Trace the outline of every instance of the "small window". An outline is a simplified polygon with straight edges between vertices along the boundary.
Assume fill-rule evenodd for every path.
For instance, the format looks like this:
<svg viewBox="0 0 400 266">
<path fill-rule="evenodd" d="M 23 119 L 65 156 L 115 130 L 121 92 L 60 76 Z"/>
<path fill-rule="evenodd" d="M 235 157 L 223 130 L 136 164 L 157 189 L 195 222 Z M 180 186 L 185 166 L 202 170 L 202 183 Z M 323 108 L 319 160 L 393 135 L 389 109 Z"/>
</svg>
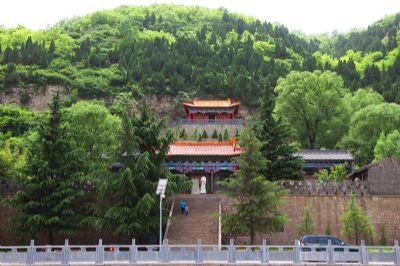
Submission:
<svg viewBox="0 0 400 266">
<path fill-rule="evenodd" d="M 319 237 L 318 239 L 318 243 L 321 245 L 328 245 L 328 240 L 331 238 L 327 237 Z"/>
<path fill-rule="evenodd" d="M 305 243 L 310 244 L 317 244 L 317 237 L 306 237 L 304 240 Z"/>
<path fill-rule="evenodd" d="M 341 245 L 339 246 L 343 245 L 343 241 L 337 238 L 332 238 L 332 245 Z"/>
</svg>

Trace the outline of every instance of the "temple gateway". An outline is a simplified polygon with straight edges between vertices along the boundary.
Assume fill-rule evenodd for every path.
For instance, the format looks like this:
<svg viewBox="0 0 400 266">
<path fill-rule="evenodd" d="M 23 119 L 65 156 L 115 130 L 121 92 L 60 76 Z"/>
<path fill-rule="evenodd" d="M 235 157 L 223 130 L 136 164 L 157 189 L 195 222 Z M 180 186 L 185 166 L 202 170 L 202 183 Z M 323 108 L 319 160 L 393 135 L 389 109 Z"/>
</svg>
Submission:
<svg viewBox="0 0 400 266">
<path fill-rule="evenodd" d="M 169 169 L 171 172 L 184 174 L 192 179 L 193 185 L 191 192 L 192 194 L 211 193 L 218 191 L 218 181 L 222 180 L 229 177 L 239 169 L 239 164 L 231 159 L 242 154 L 243 150 L 238 144 L 236 137 L 245 124 L 245 120 L 241 116 L 239 110 L 240 102 L 234 102 L 229 99 L 223 100 L 203 100 L 195 99 L 191 102 L 186 102 L 182 104 L 187 118 L 181 118 L 177 126 L 177 130 L 181 132 L 182 138 L 170 145 L 165 167 Z M 333 167 L 338 164 L 344 164 L 351 174 L 354 170 L 354 158 L 348 150 L 299 150 L 295 155 L 303 158 L 303 169 L 306 179 L 314 179 L 314 174 L 320 170 L 325 169 L 329 171 Z M 215 132 L 220 136 L 215 138 Z M 223 132 L 224 139 L 220 138 Z"/>
<path fill-rule="evenodd" d="M 228 177 L 238 170 L 238 163 L 231 160 L 236 156 L 240 155 L 242 150 L 238 145 L 236 138 L 234 137 L 244 125 L 244 119 L 240 117 L 239 110 L 240 103 L 231 101 L 231 99 L 221 100 L 203 100 L 195 99 L 191 102 L 186 102 L 182 104 L 186 114 L 186 118 L 181 118 L 178 124 L 178 129 L 183 131 L 189 135 L 186 139 L 182 139 L 170 145 L 167 160 L 166 166 L 171 172 L 184 174 L 192 179 L 193 183 L 192 194 L 201 194 L 202 183 L 205 185 L 206 193 L 215 193 L 218 189 L 217 182 Z M 225 135 L 225 139 L 211 137 L 216 131 L 219 136 Z M 208 137 L 202 139 L 200 136 L 205 131 Z M 191 135 L 194 132 L 199 132 L 199 138 Z"/>
</svg>

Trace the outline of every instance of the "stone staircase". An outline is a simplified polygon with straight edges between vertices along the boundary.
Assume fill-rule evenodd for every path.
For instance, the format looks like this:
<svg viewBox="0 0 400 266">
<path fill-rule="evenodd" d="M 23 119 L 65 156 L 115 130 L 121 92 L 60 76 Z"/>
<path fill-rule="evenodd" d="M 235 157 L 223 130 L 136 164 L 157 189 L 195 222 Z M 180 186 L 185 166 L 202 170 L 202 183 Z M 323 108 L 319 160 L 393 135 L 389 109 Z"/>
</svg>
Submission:
<svg viewBox="0 0 400 266">
<path fill-rule="evenodd" d="M 168 244 L 196 244 L 198 239 L 201 239 L 202 244 L 218 244 L 219 234 L 219 219 L 218 217 L 219 201 L 218 195 L 208 194 L 206 195 L 176 195 L 174 207 L 168 230 L 163 238 L 168 240 Z M 190 211 L 188 216 L 181 215 L 180 204 L 181 199 L 185 200 L 188 206 Z"/>
</svg>

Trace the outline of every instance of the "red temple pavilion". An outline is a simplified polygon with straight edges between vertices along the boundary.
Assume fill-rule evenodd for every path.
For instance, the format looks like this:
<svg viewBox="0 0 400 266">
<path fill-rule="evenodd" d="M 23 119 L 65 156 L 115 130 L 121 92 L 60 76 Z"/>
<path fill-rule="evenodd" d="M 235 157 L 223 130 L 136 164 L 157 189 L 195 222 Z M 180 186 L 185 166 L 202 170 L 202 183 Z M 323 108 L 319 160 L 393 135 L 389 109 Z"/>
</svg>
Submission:
<svg viewBox="0 0 400 266">
<path fill-rule="evenodd" d="M 169 148 L 167 167 L 172 172 L 185 174 L 192 178 L 193 184 L 192 194 L 198 194 L 199 182 L 200 178 L 204 176 L 207 178 L 206 187 L 207 193 L 212 193 L 218 190 L 217 181 L 221 180 L 230 176 L 230 175 L 238 170 L 238 163 L 230 161 L 232 158 L 239 155 L 243 150 L 239 147 L 235 138 L 225 142 L 176 142 L 170 145 L 170 150 Z"/>
<path fill-rule="evenodd" d="M 225 100 L 203 100 L 195 99 L 191 102 L 187 102 L 183 103 L 184 108 L 188 119 L 183 122 L 199 123 L 206 122 L 208 123 L 217 122 L 236 123 L 235 122 L 243 123 L 243 119 L 236 118 L 239 110 L 240 102 L 232 102 L 229 98 Z"/>
<path fill-rule="evenodd" d="M 209 137 L 204 139 L 200 138 L 192 139 L 192 141 L 179 141 L 170 145 L 167 160 L 166 167 L 172 172 L 184 174 L 192 178 L 193 183 L 192 194 L 198 194 L 201 186 L 200 181 L 202 177 L 206 177 L 206 193 L 212 193 L 218 190 L 217 182 L 228 177 L 233 173 L 238 170 L 238 163 L 232 162 L 232 158 L 239 155 L 242 151 L 239 146 L 236 139 L 232 138 L 228 141 L 219 141 L 214 138 L 211 142 Z M 183 103 L 183 105 L 187 118 L 180 120 L 179 127 L 189 135 L 195 131 L 200 132 L 206 131 L 210 137 L 214 131 L 221 134 L 226 130 L 230 136 L 237 134 L 244 124 L 244 118 L 238 118 L 240 103 L 231 101 L 231 99 L 221 100 L 205 100 L 195 99 L 190 102 Z"/>
</svg>

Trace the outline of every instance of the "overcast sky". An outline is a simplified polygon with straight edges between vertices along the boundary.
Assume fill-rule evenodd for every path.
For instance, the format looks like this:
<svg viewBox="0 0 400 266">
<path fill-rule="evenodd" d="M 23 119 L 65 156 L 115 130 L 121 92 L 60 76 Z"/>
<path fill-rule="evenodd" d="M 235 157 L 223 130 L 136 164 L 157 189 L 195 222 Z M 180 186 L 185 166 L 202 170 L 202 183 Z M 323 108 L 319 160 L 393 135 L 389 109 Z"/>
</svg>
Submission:
<svg viewBox="0 0 400 266">
<path fill-rule="evenodd" d="M 233 12 L 237 12 L 271 22 L 278 22 L 284 24 L 291 30 L 298 30 L 308 34 L 331 32 L 335 30 L 345 32 L 355 28 L 363 28 L 389 14 L 400 12 L 400 0 L 196 0 L 73 0 L 4 0 L 0 6 L 0 24 L 8 28 L 21 24 L 33 29 L 42 29 L 52 25 L 63 18 L 83 15 L 97 10 L 108 9 L 122 5 L 147 5 L 155 3 L 171 3 L 202 6 L 212 8 L 224 7 Z"/>
</svg>

